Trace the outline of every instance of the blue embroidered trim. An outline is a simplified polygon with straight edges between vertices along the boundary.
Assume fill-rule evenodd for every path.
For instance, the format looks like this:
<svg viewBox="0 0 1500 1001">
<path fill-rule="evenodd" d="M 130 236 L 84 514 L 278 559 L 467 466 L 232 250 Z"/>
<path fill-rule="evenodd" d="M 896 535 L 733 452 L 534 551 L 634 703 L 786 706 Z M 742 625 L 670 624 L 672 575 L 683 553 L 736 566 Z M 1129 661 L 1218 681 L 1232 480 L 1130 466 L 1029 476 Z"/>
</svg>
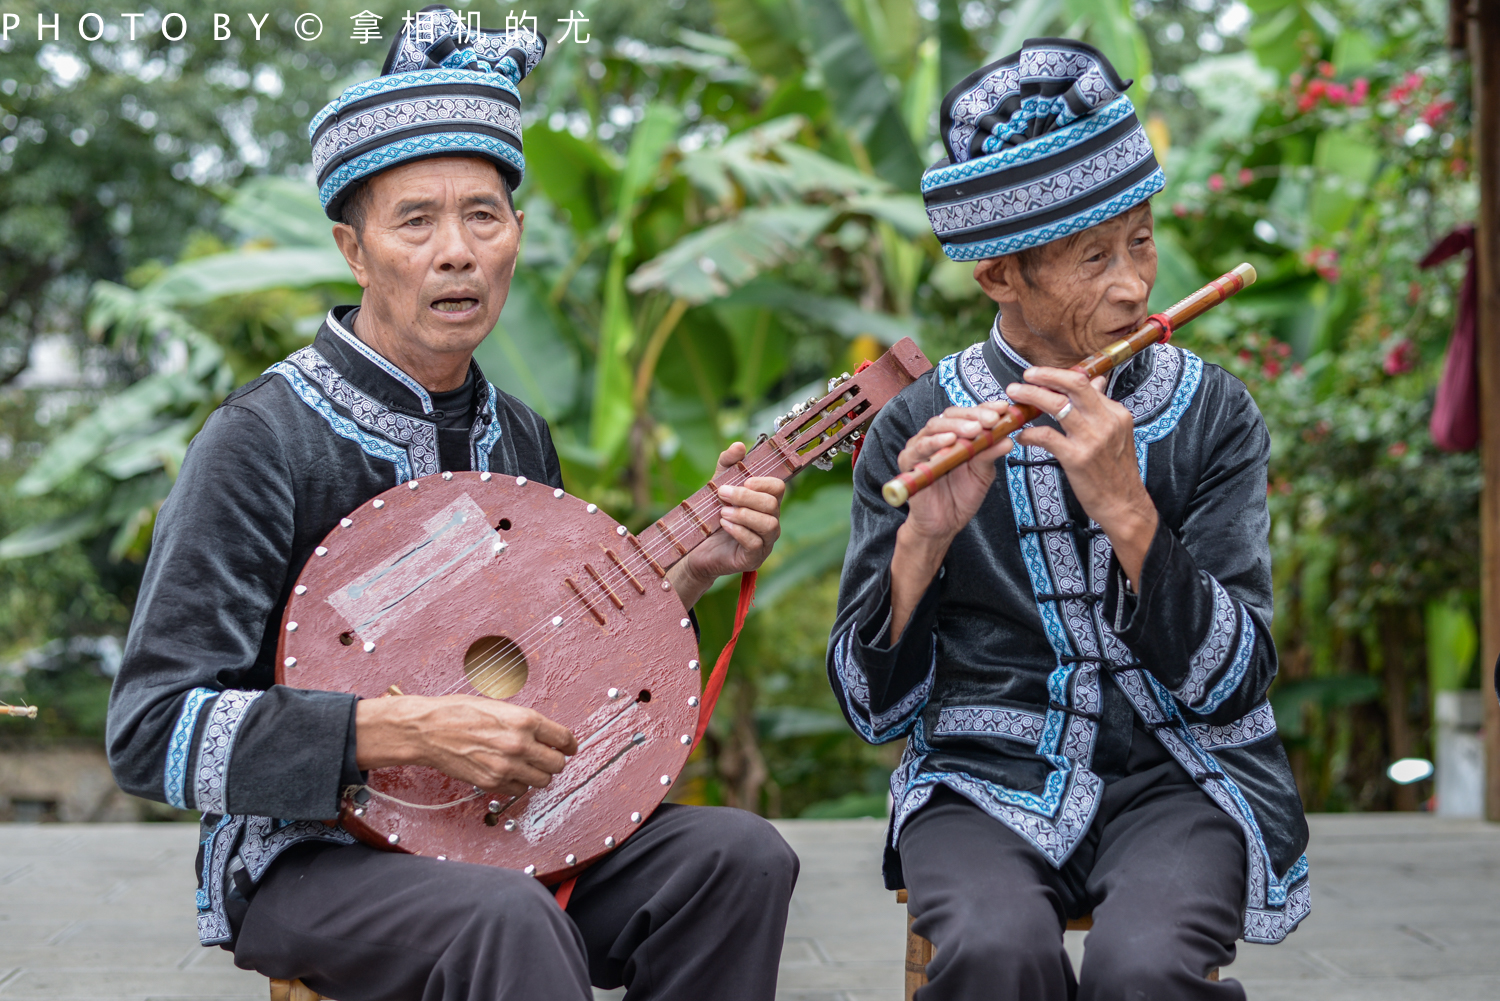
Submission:
<svg viewBox="0 0 1500 1001">
<path fill-rule="evenodd" d="M 961 181 L 983 176 L 1051 155 L 1078 144 L 1134 114 L 1134 108 L 1129 98 L 1122 95 L 1095 112 L 1062 128 L 990 155 L 929 169 L 922 177 L 921 189 L 924 194 L 933 189 Z M 987 145 L 994 140 L 993 136 L 985 141 Z"/>
<path fill-rule="evenodd" d="M 488 388 L 488 397 L 482 414 L 487 414 L 490 419 L 485 431 L 475 442 L 472 459 L 472 467 L 475 471 L 486 472 L 490 469 L 489 464 L 490 454 L 502 436 L 501 423 L 498 418 L 498 393 L 492 382 Z"/>
<path fill-rule="evenodd" d="M 1064 665 L 1060 658 L 1074 654 L 1071 641 L 1054 602 L 1037 602 L 1037 608 L 1047 636 L 1059 658 L 1058 665 L 1049 677 L 1048 687 L 1051 700 L 1061 703 L 1066 702 L 1068 682 L 1074 667 Z M 1020 533 L 1020 547 L 1035 594 L 1051 593 L 1055 590 L 1038 535 L 1034 533 Z M 1067 721 L 1065 714 L 1049 709 L 1037 751 L 1060 770 L 1053 775 L 1064 776 L 1073 768 L 1071 760 L 1056 753 Z M 1024 468 L 1006 463 L 1006 472 L 1013 513 L 1017 526 L 1036 525 Z M 959 406 L 977 406 L 977 400 L 962 379 L 957 366 L 959 353 L 945 358 L 939 363 L 939 380 L 952 403 Z M 1048 813 L 1054 812 L 1058 804 L 1051 795 L 1052 780 L 1049 776 Z M 1025 459 L 1029 449 L 1017 444 L 1014 451 L 1019 458 Z"/>
<path fill-rule="evenodd" d="M 517 87 L 504 74 L 483 74 L 464 69 L 435 69 L 409 71 L 377 77 L 369 81 L 352 86 L 318 112 L 309 125 L 308 132 L 309 141 L 315 135 L 319 127 L 329 116 L 353 103 L 373 95 L 414 87 L 423 87 L 446 84 L 460 84 L 466 86 L 487 86 L 506 91 L 520 101 Z"/>
<path fill-rule="evenodd" d="M 1234 782 L 1227 778 L 1215 782 L 1234 802 L 1239 815 L 1238 819 L 1246 833 L 1252 837 L 1263 860 L 1262 866 L 1267 874 L 1267 903 L 1277 907 L 1286 904 L 1288 888 L 1297 881 L 1299 870 L 1304 876 L 1307 868 L 1305 855 L 1283 878 L 1277 879 L 1271 866 L 1270 853 L 1253 812 Z M 1177 708 L 1175 697 L 1149 672 L 1138 672 L 1148 683 L 1157 708 L 1167 719 L 1182 722 L 1183 718 Z M 1215 757 L 1201 747 L 1191 729 L 1184 727 L 1171 732 L 1184 736 L 1183 742 L 1205 770 L 1225 774 Z"/>
<path fill-rule="evenodd" d="M 1171 402 L 1155 420 L 1134 430 L 1138 462 L 1142 482 L 1146 482 L 1147 464 L 1147 447 L 1171 433 L 1177 426 L 1185 412 L 1191 404 L 1202 381 L 1203 365 L 1202 359 L 1186 349 L 1170 348 L 1181 351 L 1184 365 Z"/>
<path fill-rule="evenodd" d="M 509 143 L 481 134 L 461 132 L 446 132 L 401 140 L 381 147 L 348 161 L 335 170 L 320 187 L 320 200 L 325 208 L 339 192 L 354 180 L 379 171 L 405 160 L 450 151 L 456 153 L 483 152 L 501 158 L 524 175 L 525 163 L 523 154 Z"/>
<path fill-rule="evenodd" d="M 376 351 L 340 323 L 331 310 L 326 319 L 328 327 L 349 346 L 413 393 L 418 399 L 425 413 L 431 413 L 434 409 L 428 391 L 416 380 Z"/>
<path fill-rule="evenodd" d="M 237 818 L 225 814 L 217 824 L 201 841 L 203 864 L 201 875 L 201 885 L 196 894 L 196 906 L 201 913 L 211 909 L 211 903 L 209 889 L 212 884 L 210 874 L 212 870 L 214 853 L 212 848 L 220 833 Z"/>
<path fill-rule="evenodd" d="M 972 407 L 977 405 L 977 401 L 969 394 L 958 377 L 957 364 L 959 352 L 943 358 L 938 365 L 938 379 L 953 406 Z"/>
<path fill-rule="evenodd" d="M 191 743 L 201 709 L 205 702 L 219 694 L 215 689 L 197 688 L 186 693 L 182 710 L 170 737 L 164 773 L 164 791 L 166 802 L 177 809 L 186 809 L 186 795 L 185 791 L 188 761 L 191 753 Z"/>
<path fill-rule="evenodd" d="M 211 711 L 200 742 L 195 779 L 195 806 L 205 813 L 227 813 L 227 787 L 233 749 L 239 728 L 250 706 L 264 694 L 263 690 L 227 689 L 219 695 Z"/>
<path fill-rule="evenodd" d="M 866 742 L 873 744 L 885 743 L 905 735 L 918 721 L 932 690 L 936 671 L 936 651 L 934 645 L 928 674 L 925 679 L 895 706 L 881 714 L 873 714 L 870 709 L 870 695 L 867 681 L 855 660 L 852 648 L 857 639 L 858 622 L 852 622 L 834 648 L 834 667 L 846 705 L 846 715 L 855 729 Z"/>
<path fill-rule="evenodd" d="M 962 262 L 972 261 L 1014 253 L 1027 248 L 1041 245 L 1080 232 L 1122 213 L 1164 188 L 1165 178 L 1162 169 L 1158 168 L 1146 178 L 1105 202 L 1058 221 L 1006 236 L 975 243 L 953 241 L 941 243 L 944 253 L 952 260 Z"/>
<path fill-rule="evenodd" d="M 1217 709 L 1237 688 L 1245 676 L 1253 653 L 1256 637 L 1254 624 L 1247 609 L 1241 605 L 1240 612 L 1240 636 L 1235 655 L 1224 675 L 1219 682 L 1206 697 L 1201 706 L 1195 707 L 1201 714 L 1208 714 Z"/>
<path fill-rule="evenodd" d="M 319 414 L 336 434 L 359 445 L 366 454 L 391 463 L 395 468 L 396 486 L 413 478 L 409 458 L 406 450 L 366 432 L 351 420 L 338 413 L 333 406 L 306 378 L 296 367 L 286 362 L 279 362 L 266 370 L 282 375 L 302 401 Z"/>
</svg>

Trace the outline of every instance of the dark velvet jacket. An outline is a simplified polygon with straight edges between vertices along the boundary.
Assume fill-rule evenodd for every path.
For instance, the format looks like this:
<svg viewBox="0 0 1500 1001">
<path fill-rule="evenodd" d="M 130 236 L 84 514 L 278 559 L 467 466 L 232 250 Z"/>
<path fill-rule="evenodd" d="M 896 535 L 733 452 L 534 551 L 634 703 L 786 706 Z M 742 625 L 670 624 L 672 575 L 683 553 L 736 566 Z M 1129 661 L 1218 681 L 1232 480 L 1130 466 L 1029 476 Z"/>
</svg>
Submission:
<svg viewBox="0 0 1500 1001">
<path fill-rule="evenodd" d="M 109 708 L 107 742 L 111 766 L 121 787 L 135 795 L 204 812 L 198 898 L 200 939 L 207 945 L 231 940 L 230 914 L 281 850 L 309 839 L 349 841 L 349 835 L 320 821 L 337 817 L 340 788 L 361 781 L 355 764 L 354 695 L 292 689 L 274 684 L 275 656 L 282 611 L 307 558 L 340 518 L 375 495 L 410 479 L 446 470 L 491 470 L 561 487 L 560 467 L 544 420 L 520 402 L 497 390 L 472 366 L 473 404 L 466 414 L 443 414 L 420 384 L 354 337 L 342 324 L 353 307 L 332 310 L 313 343 L 230 395 L 196 436 L 155 524 L 153 543 Z"/>
<path fill-rule="evenodd" d="M 960 532 L 898 643 L 889 643 L 890 561 L 905 509 L 891 509 L 880 496 L 905 442 L 945 407 L 1006 398 L 1003 389 L 1029 366 L 993 330 L 990 338 L 942 361 L 876 415 L 856 466 L 851 538 L 828 657 L 830 679 L 850 722 L 865 740 L 876 743 L 907 737 L 906 751 L 890 782 L 895 803 L 887 852 L 887 882 L 902 885 L 896 844 L 904 823 L 939 784 L 957 791 L 1026 838 L 1055 866 L 1062 866 L 1091 824 L 1109 769 L 1133 739 L 1157 739 L 1245 833 L 1248 861 L 1243 937 L 1252 942 L 1279 942 L 1308 913 L 1307 826 L 1266 694 L 1278 665 L 1269 629 L 1273 603 L 1265 484 L 1270 437 L 1244 384 L 1184 350 L 1159 344 L 1113 373 L 1108 392 L 1133 412 L 1138 463 L 1161 520 L 1145 561 L 1141 594 L 1129 591 L 1107 538 L 1082 511 L 1055 459 L 1039 448 L 1016 446 L 973 521 Z"/>
</svg>

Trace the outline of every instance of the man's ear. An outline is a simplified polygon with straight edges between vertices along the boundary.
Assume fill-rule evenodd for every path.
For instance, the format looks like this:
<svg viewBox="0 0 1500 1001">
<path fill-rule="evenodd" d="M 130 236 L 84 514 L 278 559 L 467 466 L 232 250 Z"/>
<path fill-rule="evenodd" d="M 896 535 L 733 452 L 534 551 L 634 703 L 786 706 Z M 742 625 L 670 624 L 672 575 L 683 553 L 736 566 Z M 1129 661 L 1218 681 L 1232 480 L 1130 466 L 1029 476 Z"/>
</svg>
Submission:
<svg viewBox="0 0 1500 1001">
<path fill-rule="evenodd" d="M 338 247 L 345 258 L 353 276 L 361 288 L 369 288 L 369 281 L 364 259 L 364 251 L 354 227 L 341 221 L 333 226 L 333 235 Z"/>
<path fill-rule="evenodd" d="M 1020 262 L 1014 254 L 984 259 L 975 264 L 973 275 L 987 296 L 1000 305 L 1011 304 L 1019 301 L 1019 286 L 1025 281 L 1020 271 Z"/>
</svg>

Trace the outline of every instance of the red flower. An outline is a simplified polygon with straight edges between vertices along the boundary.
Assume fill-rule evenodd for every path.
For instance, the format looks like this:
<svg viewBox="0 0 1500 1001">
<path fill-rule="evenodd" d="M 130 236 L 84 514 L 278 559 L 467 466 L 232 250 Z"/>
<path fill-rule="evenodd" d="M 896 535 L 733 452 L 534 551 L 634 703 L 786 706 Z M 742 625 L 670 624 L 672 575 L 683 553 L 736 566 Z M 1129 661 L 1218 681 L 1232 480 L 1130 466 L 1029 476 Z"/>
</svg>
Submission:
<svg viewBox="0 0 1500 1001">
<path fill-rule="evenodd" d="M 1392 347 L 1383 360 L 1382 367 L 1386 374 L 1392 376 L 1404 374 L 1412 370 L 1415 366 L 1417 359 L 1417 352 L 1415 344 L 1409 339 L 1403 338 Z"/>
<path fill-rule="evenodd" d="M 1208 185 L 1211 191 L 1216 192 L 1220 192 L 1224 189 L 1225 181 L 1222 174 L 1214 173 L 1208 180 Z"/>
<path fill-rule="evenodd" d="M 1351 93 L 1351 103 L 1355 105 L 1362 105 L 1368 96 L 1369 88 L 1369 84 L 1367 78 L 1359 77 L 1354 81 Z"/>
<path fill-rule="evenodd" d="M 1424 82 L 1424 78 L 1421 74 L 1413 72 L 1407 75 L 1401 84 L 1395 86 L 1389 91 L 1388 98 L 1401 104 L 1407 103 Z"/>
<path fill-rule="evenodd" d="M 1460 157 L 1453 160 L 1450 165 L 1450 172 L 1455 176 L 1462 176 L 1468 172 L 1469 166 L 1466 160 Z"/>
<path fill-rule="evenodd" d="M 1390 445 L 1387 450 L 1387 454 L 1395 458 L 1400 458 L 1406 455 L 1409 449 L 1408 443 L 1402 441 L 1398 441 Z"/>
<path fill-rule="evenodd" d="M 1335 104 L 1344 104 L 1348 103 L 1350 95 L 1349 91 L 1342 84 L 1334 83 L 1330 83 L 1327 88 L 1326 95 L 1330 103 Z"/>
<path fill-rule="evenodd" d="M 1316 67 L 1318 73 L 1325 78 L 1332 78 L 1335 74 L 1335 67 L 1330 63 L 1326 61 L 1320 61 Z"/>
<path fill-rule="evenodd" d="M 1253 182 L 1255 178 L 1253 171 L 1247 168 L 1243 168 L 1239 171 L 1238 178 L 1238 183 L 1242 186 L 1247 186 Z"/>
<path fill-rule="evenodd" d="M 1422 289 L 1421 285 L 1418 281 L 1414 280 L 1409 283 L 1408 298 L 1409 305 L 1414 305 L 1419 301 Z"/>
<path fill-rule="evenodd" d="M 1434 100 L 1420 114 L 1420 120 L 1429 126 L 1434 126 L 1441 122 L 1456 105 L 1454 101 L 1446 99 Z"/>
<path fill-rule="evenodd" d="M 1243 362 L 1249 363 L 1253 360 L 1253 356 L 1250 350 L 1246 349 L 1241 349 L 1238 354 L 1239 359 Z"/>
<path fill-rule="evenodd" d="M 1180 218 L 1186 217 L 1189 214 L 1187 208 L 1183 203 L 1173 203 L 1172 210 L 1175 215 Z"/>
<path fill-rule="evenodd" d="M 1272 358 L 1265 361 L 1262 367 L 1262 373 L 1268 378 L 1274 379 L 1280 375 L 1282 371 L 1282 365 L 1279 360 Z"/>
</svg>

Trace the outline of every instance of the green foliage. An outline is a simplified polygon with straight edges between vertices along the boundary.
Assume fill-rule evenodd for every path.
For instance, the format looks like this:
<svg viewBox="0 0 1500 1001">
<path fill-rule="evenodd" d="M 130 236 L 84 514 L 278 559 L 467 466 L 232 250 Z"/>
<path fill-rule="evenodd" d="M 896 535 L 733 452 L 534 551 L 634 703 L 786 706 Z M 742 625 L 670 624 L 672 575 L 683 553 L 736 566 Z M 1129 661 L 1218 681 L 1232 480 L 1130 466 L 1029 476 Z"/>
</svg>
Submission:
<svg viewBox="0 0 1500 1001">
<path fill-rule="evenodd" d="M 981 64 L 1040 34 L 1081 36 L 1104 48 L 1128 78 L 1171 183 L 1158 199 L 1158 308 L 1245 259 L 1261 274 L 1254 289 L 1183 332 L 1183 342 L 1247 380 L 1271 428 L 1278 641 L 1285 668 L 1272 695 L 1309 807 L 1388 806 L 1382 762 L 1420 749 L 1425 716 L 1412 717 L 1416 746 L 1396 748 L 1392 716 L 1472 677 L 1478 465 L 1472 457 L 1437 454 L 1424 431 L 1455 305 L 1458 263 L 1420 274 L 1414 264 L 1434 238 L 1473 213 L 1465 71 L 1442 48 L 1444 5 L 1376 0 L 1253 0 L 1247 25 L 1227 0 L 944 0 L 920 5 L 904 0 L 624 0 L 590 12 L 594 42 L 557 44 L 525 87 L 527 180 L 516 194 L 527 224 L 521 259 L 502 320 L 477 353 L 486 373 L 550 420 L 570 488 L 638 528 L 704 482 L 724 445 L 770 430 L 772 420 L 901 336 L 915 336 L 933 360 L 984 335 L 995 313 L 964 267 L 942 258 L 915 193 L 922 166 L 939 158 L 935 109 L 943 91 Z M 0 655 L 14 658 L 61 638 L 120 633 L 157 507 L 195 430 L 228 391 L 308 340 L 326 306 L 358 297 L 303 173 L 306 117 L 348 81 L 373 74 L 375 55 L 335 36 L 303 44 L 276 15 L 265 29 L 275 44 L 169 44 L 152 32 L 121 62 L 122 45 L 15 42 L 0 61 L 0 180 L 0 386 L 39 334 L 66 330 L 101 378 L 63 394 L 36 387 L 6 393 L 8 503 L 0 519 Z M 848 465 L 792 484 L 779 543 L 687 796 L 789 815 L 881 814 L 894 748 L 863 746 L 839 717 L 822 662 L 848 528 Z M 58 731 L 92 732 L 101 675 L 79 654 L 76 666 L 28 672 L 24 694 L 46 691 Z M 699 604 L 708 655 L 729 635 L 736 588 L 726 580 Z M 566 12 L 543 3 L 541 25 Z"/>
<path fill-rule="evenodd" d="M 1419 272 L 1416 261 L 1449 229 L 1472 218 L 1475 194 L 1469 171 L 1466 68 L 1443 48 L 1446 11 L 1405 4 L 1319 5 L 1277 1 L 1250 4 L 1256 15 L 1243 51 L 1200 61 L 1180 71 L 1183 86 L 1219 118 L 1188 148 L 1168 152 L 1170 187 L 1157 200 L 1159 233 L 1179 281 L 1217 273 L 1244 259 L 1256 264 L 1262 278 L 1251 290 L 1184 333 L 1184 341 L 1247 381 L 1272 434 L 1271 499 L 1277 600 L 1275 631 L 1283 667 L 1272 698 L 1309 809 L 1371 808 L 1398 802 L 1380 773 L 1388 760 L 1425 751 L 1431 692 L 1468 683 L 1475 650 L 1470 604 L 1477 586 L 1479 464 L 1476 457 L 1438 452 L 1426 429 L 1455 311 L 1459 261 L 1433 272 Z"/>
</svg>

